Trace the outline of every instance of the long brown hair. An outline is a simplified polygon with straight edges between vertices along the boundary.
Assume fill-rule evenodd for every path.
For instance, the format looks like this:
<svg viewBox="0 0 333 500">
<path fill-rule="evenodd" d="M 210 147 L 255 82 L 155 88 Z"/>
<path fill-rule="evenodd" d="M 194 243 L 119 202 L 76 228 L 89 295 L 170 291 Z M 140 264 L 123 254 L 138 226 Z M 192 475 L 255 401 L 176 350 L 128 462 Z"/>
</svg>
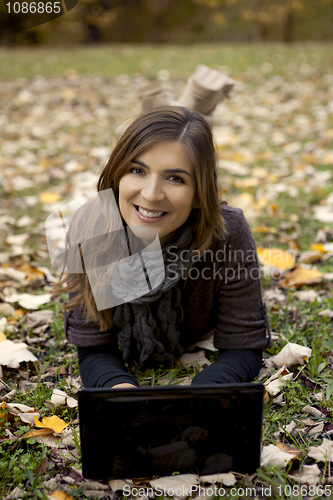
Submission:
<svg viewBox="0 0 333 500">
<path fill-rule="evenodd" d="M 98 191 L 112 189 L 117 203 L 119 198 L 119 183 L 131 162 L 153 146 L 163 142 L 178 142 L 182 144 L 193 166 L 196 194 L 196 203 L 198 207 L 191 210 L 196 211 L 197 229 L 195 235 L 195 245 L 197 250 L 204 251 L 210 246 L 214 237 L 222 237 L 225 231 L 218 195 L 217 168 L 217 160 L 211 128 L 202 115 L 192 109 L 176 106 L 172 106 L 157 109 L 137 117 L 118 140 L 99 178 L 97 186 Z M 112 309 L 97 311 L 94 299 L 86 273 L 66 274 L 59 282 L 56 289 L 56 293 L 70 292 L 72 296 L 65 306 L 69 310 L 80 307 L 87 320 L 99 321 L 101 330 L 106 330 L 112 326 Z M 67 286 L 60 288 L 67 281 Z"/>
</svg>

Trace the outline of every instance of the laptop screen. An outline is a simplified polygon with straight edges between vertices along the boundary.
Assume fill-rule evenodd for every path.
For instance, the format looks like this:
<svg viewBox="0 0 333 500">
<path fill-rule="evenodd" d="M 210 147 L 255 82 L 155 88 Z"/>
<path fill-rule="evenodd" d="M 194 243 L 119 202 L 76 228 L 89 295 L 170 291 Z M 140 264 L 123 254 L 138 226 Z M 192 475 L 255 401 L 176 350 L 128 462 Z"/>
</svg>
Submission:
<svg viewBox="0 0 333 500">
<path fill-rule="evenodd" d="M 169 475 L 175 472 L 204 475 L 232 470 L 241 473 L 252 473 L 259 465 L 260 459 L 264 388 L 262 384 L 244 384 L 204 387 L 191 387 L 177 386 L 128 389 L 84 389 L 79 392 L 79 411 L 83 476 L 92 479 L 127 478 L 137 478 Z"/>
</svg>

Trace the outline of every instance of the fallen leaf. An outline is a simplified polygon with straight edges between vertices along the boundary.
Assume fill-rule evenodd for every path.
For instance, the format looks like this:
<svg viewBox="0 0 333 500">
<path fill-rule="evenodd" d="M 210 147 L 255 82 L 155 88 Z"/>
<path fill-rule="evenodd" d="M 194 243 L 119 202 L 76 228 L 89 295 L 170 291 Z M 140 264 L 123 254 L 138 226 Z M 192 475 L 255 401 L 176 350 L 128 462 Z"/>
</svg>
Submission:
<svg viewBox="0 0 333 500">
<path fill-rule="evenodd" d="M 261 467 L 270 466 L 282 466 L 284 467 L 290 463 L 293 459 L 297 459 L 298 455 L 294 454 L 286 453 L 288 452 L 283 451 L 273 444 L 268 445 L 263 447 L 261 454 L 261 461 L 260 463 Z"/>
<path fill-rule="evenodd" d="M 206 483 L 213 484 L 217 483 L 221 483 L 227 486 L 231 486 L 235 484 L 237 480 L 233 473 L 229 472 L 230 473 L 222 473 L 207 475 L 200 476 L 200 481 Z"/>
<path fill-rule="evenodd" d="M 256 227 L 252 228 L 252 233 L 260 233 L 273 234 L 277 234 L 277 230 L 275 227 L 263 226 L 254 226 Z"/>
<path fill-rule="evenodd" d="M 38 437 L 50 435 L 54 434 L 52 429 L 44 428 L 42 429 L 36 429 L 29 431 L 22 435 L 22 438 L 27 438 L 25 439 L 32 437 Z"/>
<path fill-rule="evenodd" d="M 257 252 L 260 265 L 276 268 L 282 270 L 282 271 L 293 268 L 295 264 L 295 260 L 294 253 L 289 251 L 284 250 L 279 248 L 257 248 Z"/>
<path fill-rule="evenodd" d="M 194 353 L 186 353 L 182 355 L 179 359 L 179 360 L 184 367 L 197 365 L 198 366 L 202 367 L 210 365 L 212 363 L 206 358 L 205 353 L 205 351 L 202 350 Z"/>
<path fill-rule="evenodd" d="M 307 251 L 302 253 L 299 257 L 299 262 L 302 263 L 311 263 L 321 259 L 323 255 L 324 254 L 320 251 L 318 250 L 315 250 L 311 251 Z"/>
<path fill-rule="evenodd" d="M 33 267 L 27 262 L 26 262 L 15 268 L 20 272 L 21 272 L 25 274 L 28 280 L 30 286 L 38 284 L 42 285 L 45 279 L 44 273 L 37 269 L 37 268 Z"/>
<path fill-rule="evenodd" d="M 7 318 L 3 317 L 4 318 L 0 318 L 0 342 L 5 341 L 7 338 L 5 334 L 4 336 L 4 331 L 6 330 L 7 326 Z"/>
<path fill-rule="evenodd" d="M 58 389 L 54 389 L 54 390 L 51 397 L 51 403 L 56 404 L 64 405 L 66 404 L 71 408 L 78 406 L 78 404 L 77 400 L 67 395 L 65 392 Z"/>
<path fill-rule="evenodd" d="M 214 336 L 213 334 L 208 337 L 193 344 L 187 349 L 190 350 L 190 351 L 198 347 L 209 351 L 213 351 L 213 352 L 218 350 L 214 345 Z"/>
<path fill-rule="evenodd" d="M 326 416 L 319 410 L 309 405 L 307 405 L 301 409 L 302 413 L 310 414 L 311 415 L 317 418 L 321 418 Z"/>
<path fill-rule="evenodd" d="M 20 306 L 26 309 L 38 309 L 42 305 L 47 303 L 51 301 L 51 294 L 49 293 L 39 295 L 35 295 L 27 293 L 18 294 L 14 292 L 13 294 L 5 298 L 6 302 L 18 302 Z"/>
<path fill-rule="evenodd" d="M 158 487 L 160 492 L 160 490 L 167 491 L 170 489 L 170 491 L 174 491 L 178 489 L 185 492 L 185 495 L 177 495 L 178 498 L 185 498 L 193 493 L 192 486 L 196 485 L 200 483 L 200 477 L 194 474 L 181 474 L 179 475 L 162 477 L 156 479 L 150 480 L 150 485 L 154 488 Z"/>
<path fill-rule="evenodd" d="M 29 237 L 29 234 L 25 233 L 26 234 L 11 235 L 7 236 L 6 240 L 7 244 L 12 245 L 22 245 L 26 242 Z"/>
<path fill-rule="evenodd" d="M 311 348 L 306 347 L 293 343 L 288 342 L 278 354 L 268 359 L 269 363 L 273 363 L 278 367 L 286 366 L 288 367 L 296 365 L 301 365 L 305 364 L 310 357 L 312 352 Z"/>
<path fill-rule="evenodd" d="M 295 473 L 291 475 L 292 474 L 289 475 L 292 480 L 295 480 L 303 484 L 307 484 L 312 485 L 316 484 L 319 482 L 319 478 L 321 474 L 320 470 L 316 464 L 312 465 L 303 465 L 301 469 L 300 469 Z"/>
<path fill-rule="evenodd" d="M 54 203 L 58 201 L 60 196 L 59 193 L 49 192 L 50 191 L 46 191 L 39 194 L 39 201 L 42 203 L 50 204 Z"/>
<path fill-rule="evenodd" d="M 306 290 L 304 291 L 299 291 L 294 293 L 293 296 L 298 300 L 312 303 L 316 301 L 320 303 L 322 300 L 318 293 L 314 290 Z"/>
<path fill-rule="evenodd" d="M 40 310 L 38 311 L 26 314 L 25 318 L 24 325 L 26 329 L 33 329 L 40 326 L 45 324 L 49 325 L 51 324 L 53 320 L 54 312 L 50 310 Z"/>
<path fill-rule="evenodd" d="M 326 309 L 321 311 L 318 314 L 321 316 L 326 316 L 332 318 L 333 318 L 333 310 Z"/>
<path fill-rule="evenodd" d="M 59 434 L 69 425 L 57 416 L 53 415 L 55 416 L 47 417 L 43 417 L 42 422 L 40 422 L 35 416 L 34 420 L 35 424 L 37 427 L 50 429 L 56 433 Z"/>
<path fill-rule="evenodd" d="M 55 490 L 49 495 L 48 496 L 48 500 L 73 500 L 73 497 L 70 495 L 68 495 L 64 492 L 59 490 Z"/>
<path fill-rule="evenodd" d="M 320 445 L 316 447 L 312 446 L 309 448 L 308 455 L 309 456 L 314 459 L 318 461 L 327 462 L 333 462 L 333 441 L 330 440 L 326 438 L 324 438 L 321 445 Z"/>
<path fill-rule="evenodd" d="M 287 453 L 289 453 L 293 455 L 295 458 L 295 456 L 297 457 L 301 454 L 301 450 L 300 450 L 294 446 L 289 445 L 284 443 L 277 443 L 276 446 L 281 450 Z"/>
<path fill-rule="evenodd" d="M 2 404 L 5 404 L 5 406 L 9 411 L 12 415 L 15 415 L 19 417 L 23 422 L 31 424 L 34 424 L 34 418 L 39 418 L 40 414 L 39 412 L 36 412 L 34 408 L 29 406 L 18 403 L 8 403 L 3 402 Z"/>
<path fill-rule="evenodd" d="M 23 272 L 12 267 L 1 267 L 0 270 L 0 280 L 13 280 L 22 283 L 25 281 L 26 277 L 26 273 Z"/>
<path fill-rule="evenodd" d="M 19 343 L 15 343 L 10 340 L 5 340 L 1 342 L 0 359 L 0 365 L 8 366 L 10 368 L 19 368 L 19 364 L 22 362 L 26 362 L 30 361 L 34 362 L 39 360 L 28 350 L 27 344 L 21 342 Z"/>
<path fill-rule="evenodd" d="M 294 287 L 304 285 L 309 285 L 321 282 L 323 279 L 323 274 L 318 270 L 314 268 L 312 269 L 305 268 L 300 266 L 296 266 L 295 268 L 290 271 L 286 272 L 279 281 L 279 286 L 290 287 Z"/>
</svg>

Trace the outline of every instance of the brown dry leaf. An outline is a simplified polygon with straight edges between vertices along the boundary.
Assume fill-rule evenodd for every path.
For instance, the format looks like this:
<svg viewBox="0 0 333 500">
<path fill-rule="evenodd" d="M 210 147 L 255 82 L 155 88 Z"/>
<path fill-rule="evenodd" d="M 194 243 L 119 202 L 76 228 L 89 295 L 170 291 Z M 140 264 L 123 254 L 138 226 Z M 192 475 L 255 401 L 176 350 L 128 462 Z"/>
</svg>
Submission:
<svg viewBox="0 0 333 500">
<path fill-rule="evenodd" d="M 277 248 L 257 248 L 259 263 L 265 266 L 279 269 L 283 271 L 292 268 L 295 264 L 295 258 L 293 252 L 287 251 Z"/>
<path fill-rule="evenodd" d="M 323 280 L 323 275 L 317 268 L 310 269 L 299 266 L 297 266 L 290 271 L 286 272 L 279 281 L 279 286 L 290 287 L 295 287 L 303 285 L 309 285 L 319 283 Z"/>
<path fill-rule="evenodd" d="M 44 436 L 53 435 L 53 430 L 51 429 L 44 428 L 42 429 L 36 429 L 29 431 L 22 435 L 22 438 L 39 437 Z"/>
<path fill-rule="evenodd" d="M 289 453 L 297 457 L 301 454 L 301 450 L 295 447 L 284 443 L 279 443 L 280 442 L 276 443 L 276 445 L 279 449 L 287 453 Z"/>
<path fill-rule="evenodd" d="M 45 428 L 50 429 L 54 432 L 58 434 L 60 434 L 68 425 L 65 421 L 61 419 L 57 416 L 54 415 L 50 417 L 43 417 L 42 422 L 40 422 L 35 416 L 34 421 L 36 426 L 40 428 Z"/>
<path fill-rule="evenodd" d="M 277 234 L 277 230 L 275 227 L 263 226 L 257 226 L 252 229 L 252 233 L 260 233 L 273 234 Z"/>
<path fill-rule="evenodd" d="M 10 368 L 19 368 L 19 364 L 22 362 L 32 361 L 33 362 L 38 360 L 28 349 L 28 345 L 22 342 L 16 343 L 10 340 L 5 340 L 1 342 L 0 361 L 0 365 L 7 366 Z"/>
<path fill-rule="evenodd" d="M 291 475 L 290 476 L 291 479 L 299 482 L 303 484 L 307 484 L 312 485 L 316 484 L 319 482 L 319 478 L 321 474 L 320 470 L 316 464 L 312 465 L 303 465 L 301 469 L 297 470 L 295 474 Z"/>
<path fill-rule="evenodd" d="M 38 284 L 42 285 L 44 283 L 45 279 L 44 273 L 33 267 L 27 262 L 16 267 L 14 268 L 25 274 L 28 280 L 30 286 Z"/>
<path fill-rule="evenodd" d="M 288 465 L 293 459 L 297 459 L 299 455 L 295 454 L 288 453 L 280 449 L 276 446 L 272 444 L 268 445 L 263 447 L 261 455 L 261 461 L 260 463 L 261 467 L 270 466 L 280 466 L 284 467 Z"/>
<path fill-rule="evenodd" d="M 271 366 L 273 364 L 278 367 L 286 366 L 288 367 L 296 365 L 301 365 L 305 364 L 310 357 L 312 352 L 311 348 L 305 347 L 294 343 L 288 342 L 278 354 L 269 358 L 265 364 Z"/>
</svg>

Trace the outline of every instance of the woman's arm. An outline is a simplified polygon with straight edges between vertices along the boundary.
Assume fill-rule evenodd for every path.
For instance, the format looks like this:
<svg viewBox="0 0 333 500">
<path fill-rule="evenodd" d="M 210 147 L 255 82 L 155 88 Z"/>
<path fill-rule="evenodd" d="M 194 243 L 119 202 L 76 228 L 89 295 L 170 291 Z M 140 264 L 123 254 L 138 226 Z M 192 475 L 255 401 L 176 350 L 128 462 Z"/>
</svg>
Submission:
<svg viewBox="0 0 333 500">
<path fill-rule="evenodd" d="M 139 385 L 135 377 L 128 373 L 122 360 L 120 351 L 118 349 L 117 340 L 111 331 L 101 332 L 97 324 L 87 322 L 83 319 L 79 309 L 65 313 L 65 331 L 67 339 L 77 346 L 79 365 L 81 378 L 85 387 L 121 387 L 127 387 L 131 386 L 138 387 Z"/>
<path fill-rule="evenodd" d="M 262 362 L 260 350 L 239 350 L 221 351 L 214 363 L 201 371 L 192 381 L 192 385 L 203 385 L 236 383 L 249 382 L 253 380 L 258 374 L 260 370 Z"/>
<path fill-rule="evenodd" d="M 138 382 L 134 376 L 128 373 L 124 364 L 121 359 L 112 352 L 111 346 L 106 345 L 104 346 L 91 347 L 87 348 L 77 347 L 81 379 L 85 387 L 105 387 L 109 388 L 117 386 L 120 384 L 130 384 L 130 386 L 138 387 L 139 386 Z"/>
</svg>

